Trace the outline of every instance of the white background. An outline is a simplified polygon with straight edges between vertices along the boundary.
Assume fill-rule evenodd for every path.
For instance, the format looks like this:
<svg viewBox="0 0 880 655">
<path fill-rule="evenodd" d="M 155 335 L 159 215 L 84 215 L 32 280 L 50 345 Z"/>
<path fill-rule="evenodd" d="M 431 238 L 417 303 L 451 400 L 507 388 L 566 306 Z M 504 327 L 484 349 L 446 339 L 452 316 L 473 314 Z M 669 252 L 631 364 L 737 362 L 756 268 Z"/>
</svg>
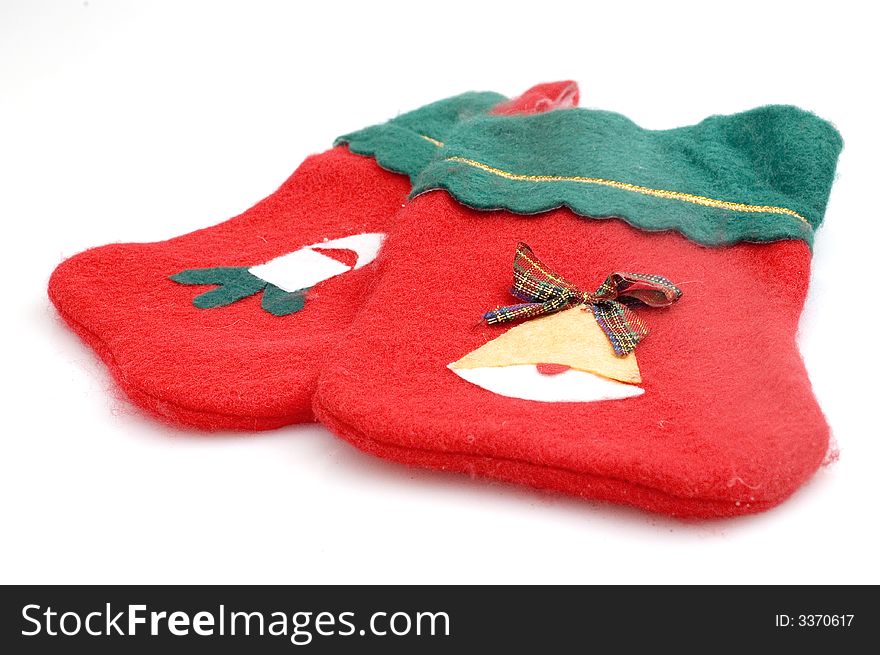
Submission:
<svg viewBox="0 0 880 655">
<path fill-rule="evenodd" d="M 0 582 L 208 583 L 391 582 L 879 582 L 877 508 L 880 437 L 877 420 L 878 221 L 876 65 L 878 61 L 876 22 L 853 3 L 674 3 L 434 2 L 427 3 L 331 2 L 4 2 L 0 6 L 0 216 L 2 220 L 2 439 L 0 443 Z M 759 516 L 692 524 L 449 474 L 411 470 L 364 455 L 317 426 L 291 427 L 268 433 L 206 435 L 159 425 L 119 397 L 101 363 L 63 325 L 46 298 L 47 277 L 61 259 L 105 242 L 160 240 L 215 223 L 240 212 L 275 189 L 307 154 L 325 149 L 335 136 L 466 89 L 493 89 L 512 96 L 536 82 L 569 78 L 580 81 L 584 105 L 621 111 L 648 128 L 665 128 L 773 102 L 798 104 L 834 121 L 846 141 L 824 228 L 817 235 L 812 287 L 798 337 L 818 398 L 833 428 L 842 456 L 781 507 Z"/>
</svg>

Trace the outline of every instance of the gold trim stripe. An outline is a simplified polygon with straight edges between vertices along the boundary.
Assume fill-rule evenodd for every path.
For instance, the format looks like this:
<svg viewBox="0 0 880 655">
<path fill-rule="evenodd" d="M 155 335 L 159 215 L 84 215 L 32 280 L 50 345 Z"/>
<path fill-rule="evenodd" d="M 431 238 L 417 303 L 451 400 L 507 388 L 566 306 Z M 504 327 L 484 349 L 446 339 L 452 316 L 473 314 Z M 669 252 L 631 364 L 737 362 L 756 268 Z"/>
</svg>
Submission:
<svg viewBox="0 0 880 655">
<path fill-rule="evenodd" d="M 754 213 L 782 214 L 796 218 L 812 231 L 813 227 L 805 217 L 788 208 L 762 205 L 753 205 L 726 201 L 680 192 L 646 187 L 619 181 L 600 178 L 573 176 L 526 175 L 512 173 L 492 167 L 477 161 L 457 156 L 449 157 L 444 161 L 461 163 L 506 179 L 517 181 L 542 182 L 572 182 L 604 186 L 638 193 L 644 195 L 682 201 L 704 206 L 734 211 Z"/>
<path fill-rule="evenodd" d="M 443 147 L 444 143 L 440 141 L 426 135 L 420 135 L 422 134 L 418 135 L 425 140 L 431 143 L 437 147 Z"/>
</svg>

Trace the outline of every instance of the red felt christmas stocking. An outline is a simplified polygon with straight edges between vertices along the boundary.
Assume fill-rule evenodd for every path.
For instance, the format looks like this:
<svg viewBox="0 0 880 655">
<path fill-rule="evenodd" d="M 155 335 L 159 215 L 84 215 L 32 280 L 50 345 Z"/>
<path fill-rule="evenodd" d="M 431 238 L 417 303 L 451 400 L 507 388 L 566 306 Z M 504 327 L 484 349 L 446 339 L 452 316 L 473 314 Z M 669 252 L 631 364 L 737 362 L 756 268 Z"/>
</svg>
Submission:
<svg viewBox="0 0 880 655">
<path fill-rule="evenodd" d="M 336 148 L 307 159 L 276 192 L 242 214 L 216 226 L 158 243 L 109 245 L 87 251 L 64 261 L 51 276 L 48 293 L 63 318 L 105 361 L 119 385 L 136 404 L 169 421 L 209 429 L 268 429 L 312 419 L 311 398 L 320 361 L 332 348 L 362 302 L 374 271 L 373 262 L 410 188 L 410 180 L 433 156 L 454 124 L 486 112 L 499 103 L 505 112 L 538 111 L 577 102 L 577 85 L 565 82 L 536 86 L 519 100 L 509 101 L 495 93 L 469 93 L 434 103 L 388 122 L 341 138 Z"/>
<path fill-rule="evenodd" d="M 762 511 L 780 502 L 811 476 L 826 455 L 829 429 L 815 400 L 794 339 L 808 284 L 813 236 L 823 217 L 842 140 L 830 124 L 795 107 L 771 106 L 735 115 L 712 117 L 695 126 L 651 132 L 614 113 L 574 109 L 533 116 L 481 117 L 455 130 L 415 182 L 415 197 L 401 213 L 383 254 L 383 273 L 362 311 L 323 369 L 314 401 L 317 417 L 344 438 L 367 452 L 408 464 L 480 475 L 589 498 L 613 501 L 681 517 L 719 517 Z"/>
</svg>

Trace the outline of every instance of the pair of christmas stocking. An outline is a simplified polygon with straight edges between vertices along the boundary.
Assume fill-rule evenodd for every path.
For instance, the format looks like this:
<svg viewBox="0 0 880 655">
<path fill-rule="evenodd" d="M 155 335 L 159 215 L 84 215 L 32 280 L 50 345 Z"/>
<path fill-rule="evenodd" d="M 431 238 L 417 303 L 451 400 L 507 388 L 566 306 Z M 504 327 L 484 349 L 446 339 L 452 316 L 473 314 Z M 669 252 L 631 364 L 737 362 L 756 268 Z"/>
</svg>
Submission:
<svg viewBox="0 0 880 655">
<path fill-rule="evenodd" d="M 826 456 L 830 431 L 814 397 L 794 338 L 807 290 L 814 233 L 822 222 L 842 141 L 831 124 L 792 106 L 769 106 L 730 116 L 714 116 L 694 126 L 660 131 L 643 130 L 621 114 L 575 109 L 526 116 L 482 116 L 456 127 L 415 179 L 414 198 L 399 214 L 382 254 L 382 272 L 356 320 L 327 356 L 314 400 L 315 416 L 347 441 L 370 453 L 407 464 L 489 477 L 592 499 L 608 500 L 681 517 L 715 517 L 757 512 L 780 503 L 811 476 Z M 400 157 L 392 143 L 378 161 Z"/>
<path fill-rule="evenodd" d="M 577 104 L 577 86 L 569 82 L 538 85 L 513 101 L 495 93 L 467 93 L 428 105 L 381 125 L 341 138 L 335 148 L 307 159 L 276 192 L 239 216 L 218 225 L 159 243 L 108 245 L 83 252 L 61 263 L 50 278 L 49 295 L 62 317 L 105 361 L 117 383 L 136 404 L 171 422 L 207 429 L 263 430 L 312 419 L 311 398 L 322 358 L 337 347 L 340 336 L 359 308 L 372 282 L 376 257 L 410 191 L 410 181 L 434 156 L 456 124 L 492 111 L 498 114 L 534 113 Z"/>
</svg>

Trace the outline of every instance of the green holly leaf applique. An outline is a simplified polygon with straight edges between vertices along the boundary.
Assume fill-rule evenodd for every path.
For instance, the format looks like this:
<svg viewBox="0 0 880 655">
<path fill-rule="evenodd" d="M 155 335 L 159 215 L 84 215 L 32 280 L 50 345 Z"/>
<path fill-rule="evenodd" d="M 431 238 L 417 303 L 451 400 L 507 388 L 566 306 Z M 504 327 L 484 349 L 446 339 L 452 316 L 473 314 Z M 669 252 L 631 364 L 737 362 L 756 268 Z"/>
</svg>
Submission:
<svg viewBox="0 0 880 655">
<path fill-rule="evenodd" d="M 193 306 L 202 309 L 209 309 L 226 306 L 261 292 L 263 293 L 261 305 L 264 310 L 276 316 L 286 316 L 300 311 L 304 306 L 306 289 L 289 292 L 267 282 L 254 275 L 245 267 L 216 267 L 201 269 L 188 269 L 171 276 L 170 279 L 181 284 L 192 285 L 216 285 L 216 288 L 196 296 L 193 300 Z"/>
<path fill-rule="evenodd" d="M 264 290 L 261 305 L 264 310 L 276 316 L 284 316 L 298 312 L 304 307 L 305 299 L 307 288 L 292 292 L 287 292 L 272 284 L 267 284 Z"/>
</svg>

